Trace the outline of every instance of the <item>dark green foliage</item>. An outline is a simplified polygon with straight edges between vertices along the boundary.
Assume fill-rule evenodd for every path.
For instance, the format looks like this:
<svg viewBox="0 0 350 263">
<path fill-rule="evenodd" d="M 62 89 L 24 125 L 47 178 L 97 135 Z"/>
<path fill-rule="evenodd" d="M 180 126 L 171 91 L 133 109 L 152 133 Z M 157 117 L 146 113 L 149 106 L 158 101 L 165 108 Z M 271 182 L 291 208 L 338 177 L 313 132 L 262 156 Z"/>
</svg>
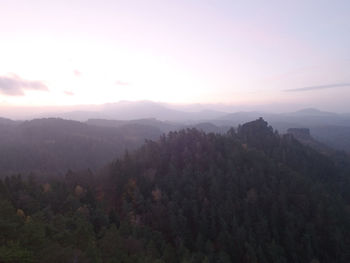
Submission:
<svg viewBox="0 0 350 263">
<path fill-rule="evenodd" d="M 47 184 L 38 183 L 32 177 L 24 180 L 19 176 L 5 178 L 0 185 L 0 262 L 156 262 L 160 263 L 245 262 L 350 262 L 349 161 L 346 156 L 338 155 L 333 159 L 299 143 L 291 135 L 281 136 L 272 130 L 264 120 L 260 119 L 239 127 L 237 133 L 232 128 L 226 135 L 206 134 L 195 129 L 172 132 L 160 138 L 159 142 L 148 141 L 136 152 L 126 153 L 124 157 L 112 163 L 104 173 L 98 177 L 87 171 L 85 177 L 78 173 L 71 172 L 61 181 L 51 181 Z"/>
</svg>

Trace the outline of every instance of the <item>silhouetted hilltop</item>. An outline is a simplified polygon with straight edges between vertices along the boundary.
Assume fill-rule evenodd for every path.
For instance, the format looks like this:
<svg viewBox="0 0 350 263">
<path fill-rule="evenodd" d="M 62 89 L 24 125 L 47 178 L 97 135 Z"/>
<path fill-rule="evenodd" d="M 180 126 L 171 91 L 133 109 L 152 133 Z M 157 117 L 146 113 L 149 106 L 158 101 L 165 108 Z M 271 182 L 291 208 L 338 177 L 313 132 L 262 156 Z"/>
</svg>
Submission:
<svg viewBox="0 0 350 263">
<path fill-rule="evenodd" d="M 303 109 L 293 112 L 277 113 L 261 111 L 240 111 L 238 106 L 202 104 L 204 105 L 174 105 L 149 101 L 121 101 L 114 103 L 110 103 L 99 105 L 83 105 L 70 107 L 70 111 L 62 109 L 61 111 L 41 114 L 35 116 L 46 117 L 57 117 L 81 121 L 95 122 L 93 125 L 118 127 L 119 125 L 123 125 L 123 121 L 143 120 L 149 123 L 142 123 L 158 128 L 163 132 L 168 132 L 172 130 L 176 130 L 190 126 L 193 127 L 198 124 L 203 123 L 210 123 L 218 127 L 220 131 L 227 130 L 227 127 L 236 127 L 241 124 L 263 117 L 275 129 L 282 133 L 286 133 L 288 128 L 301 128 L 305 127 L 309 128 L 312 136 L 323 143 L 339 150 L 345 150 L 350 152 L 350 115 L 345 113 L 334 113 L 312 108 Z M 109 123 L 101 121 L 97 124 L 96 119 L 103 120 L 110 120 Z M 150 120 L 155 119 L 158 123 Z"/>
<path fill-rule="evenodd" d="M 14 125 L 18 123 L 19 122 L 16 122 L 10 119 L 0 117 L 0 125 Z"/>
</svg>

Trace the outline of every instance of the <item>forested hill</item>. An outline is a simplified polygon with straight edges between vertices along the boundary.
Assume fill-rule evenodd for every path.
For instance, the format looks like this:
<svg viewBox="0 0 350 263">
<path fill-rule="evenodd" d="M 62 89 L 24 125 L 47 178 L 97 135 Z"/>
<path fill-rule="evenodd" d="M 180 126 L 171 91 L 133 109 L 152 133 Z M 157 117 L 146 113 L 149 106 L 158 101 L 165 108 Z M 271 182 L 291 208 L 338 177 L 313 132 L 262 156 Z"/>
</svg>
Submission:
<svg viewBox="0 0 350 263">
<path fill-rule="evenodd" d="M 0 121 L 0 172 L 5 174 L 18 173 L 34 173 L 42 175 L 61 175 L 66 173 L 70 169 L 90 169 L 95 170 L 123 154 L 126 149 L 134 149 L 143 144 L 145 139 L 157 139 L 162 132 L 158 129 L 149 125 L 135 124 L 128 124 L 121 127 L 99 127 L 79 122 L 55 118 L 48 118 L 46 119 L 37 119 L 29 121 L 17 122 L 4 119 Z"/>
<path fill-rule="evenodd" d="M 278 135 L 262 118 L 238 127 L 237 131 L 231 129 L 226 135 L 206 134 L 195 129 L 190 129 L 172 132 L 156 141 L 148 141 L 139 149 L 111 163 L 101 175 L 68 173 L 63 181 L 51 181 L 43 185 L 35 182 L 33 178 L 24 181 L 19 177 L 7 178 L 0 182 L 0 196 L 2 200 L 0 207 L 0 262 L 156 262 L 160 263 L 247 262 L 313 262 L 350 262 L 350 185 L 349 162 L 346 155 L 336 160 L 300 143 L 291 135 Z"/>
</svg>

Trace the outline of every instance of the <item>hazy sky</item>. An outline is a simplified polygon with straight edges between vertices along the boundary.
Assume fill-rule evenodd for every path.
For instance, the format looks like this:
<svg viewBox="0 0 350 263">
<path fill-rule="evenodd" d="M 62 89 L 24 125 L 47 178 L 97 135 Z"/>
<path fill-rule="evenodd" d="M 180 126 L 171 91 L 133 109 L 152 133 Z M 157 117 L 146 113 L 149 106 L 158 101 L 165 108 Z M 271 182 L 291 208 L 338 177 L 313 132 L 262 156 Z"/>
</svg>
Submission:
<svg viewBox="0 0 350 263">
<path fill-rule="evenodd" d="M 92 0 L 0 0 L 0 105 L 50 105 L 100 103 L 124 100 L 146 100 L 189 103 L 196 102 L 247 104 L 285 103 L 307 105 L 329 110 L 350 111 L 350 1 L 296 0 L 265 1 L 203 0 L 193 1 L 171 0 L 126 0 L 122 1 Z"/>
</svg>

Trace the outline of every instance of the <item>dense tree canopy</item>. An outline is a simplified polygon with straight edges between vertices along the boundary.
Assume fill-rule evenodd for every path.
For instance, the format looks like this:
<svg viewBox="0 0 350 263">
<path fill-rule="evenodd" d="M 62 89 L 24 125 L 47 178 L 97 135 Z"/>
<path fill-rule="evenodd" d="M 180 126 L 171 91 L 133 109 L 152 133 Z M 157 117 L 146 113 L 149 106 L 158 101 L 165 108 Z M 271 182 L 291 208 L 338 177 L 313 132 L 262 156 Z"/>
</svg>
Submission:
<svg viewBox="0 0 350 263">
<path fill-rule="evenodd" d="M 300 143 L 291 135 L 278 135 L 263 119 L 240 126 L 236 132 L 233 128 L 225 135 L 209 134 L 193 129 L 182 130 L 162 136 L 159 141 L 148 141 L 137 151 L 125 155 L 111 164 L 100 174 L 69 172 L 64 179 L 44 183 L 36 181 L 34 176 L 24 179 L 19 176 L 8 177 L 0 182 L 0 262 L 172 262 L 176 263 L 201 262 L 349 262 L 350 256 L 349 162 L 346 155 L 328 156 Z"/>
</svg>

